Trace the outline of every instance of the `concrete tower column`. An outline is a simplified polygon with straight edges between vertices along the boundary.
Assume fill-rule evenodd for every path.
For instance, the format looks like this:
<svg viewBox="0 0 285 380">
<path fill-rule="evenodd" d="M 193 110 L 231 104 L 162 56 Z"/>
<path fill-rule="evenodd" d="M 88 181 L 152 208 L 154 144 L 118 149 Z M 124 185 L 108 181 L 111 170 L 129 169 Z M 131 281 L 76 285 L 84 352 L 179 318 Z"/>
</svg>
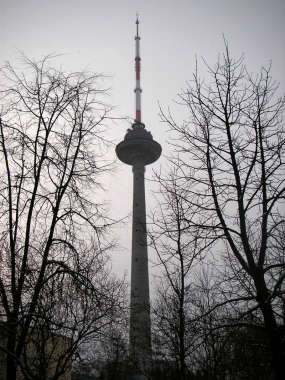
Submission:
<svg viewBox="0 0 285 380">
<path fill-rule="evenodd" d="M 148 258 L 147 244 L 146 225 L 145 190 L 144 176 L 145 168 L 143 163 L 138 163 L 133 166 L 133 214 L 132 237 L 132 252 L 131 275 L 131 305 L 130 328 L 130 355 L 137 361 L 143 361 L 148 362 L 151 358 L 151 339 L 150 316 L 149 293 Z M 143 366 L 148 363 L 141 363 Z"/>
<path fill-rule="evenodd" d="M 116 147 L 116 154 L 121 161 L 133 167 L 133 214 L 132 237 L 132 250 L 131 283 L 130 332 L 130 355 L 132 360 L 142 373 L 147 368 L 151 358 L 151 336 L 149 294 L 148 258 L 147 245 L 146 216 L 145 197 L 145 182 L 144 178 L 145 166 L 154 162 L 161 156 L 161 148 L 160 144 L 153 140 L 151 133 L 145 129 L 144 124 L 135 122 L 127 132 L 124 139 Z"/>
</svg>

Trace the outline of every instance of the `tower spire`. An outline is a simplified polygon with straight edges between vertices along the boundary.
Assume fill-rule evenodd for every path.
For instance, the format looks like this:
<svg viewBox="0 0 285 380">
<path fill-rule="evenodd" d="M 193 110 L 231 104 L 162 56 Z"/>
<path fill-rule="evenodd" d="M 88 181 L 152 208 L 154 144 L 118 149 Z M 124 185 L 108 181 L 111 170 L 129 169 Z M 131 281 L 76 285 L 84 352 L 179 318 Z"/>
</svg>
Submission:
<svg viewBox="0 0 285 380">
<path fill-rule="evenodd" d="M 141 124 L 141 94 L 142 90 L 140 86 L 140 60 L 141 62 L 140 53 L 140 46 L 139 25 L 139 19 L 137 14 L 136 22 L 136 26 L 135 45 L 136 50 L 135 61 L 136 83 L 135 92 L 135 102 L 136 108 L 135 121 L 139 124 Z"/>
<path fill-rule="evenodd" d="M 136 30 L 137 32 L 136 37 L 139 37 L 139 16 L 137 12 L 136 17 L 136 23 L 137 27 Z"/>
</svg>

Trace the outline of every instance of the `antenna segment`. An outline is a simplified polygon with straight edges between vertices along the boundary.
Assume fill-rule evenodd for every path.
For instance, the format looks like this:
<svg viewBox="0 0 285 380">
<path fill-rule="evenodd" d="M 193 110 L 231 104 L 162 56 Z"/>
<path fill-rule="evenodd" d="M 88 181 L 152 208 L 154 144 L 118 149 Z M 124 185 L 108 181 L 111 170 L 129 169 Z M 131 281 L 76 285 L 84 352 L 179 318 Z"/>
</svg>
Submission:
<svg viewBox="0 0 285 380">
<path fill-rule="evenodd" d="M 135 62 L 136 82 L 135 94 L 136 106 L 136 112 L 135 121 L 140 124 L 141 122 L 141 94 L 142 90 L 140 86 L 140 60 L 141 62 L 140 53 L 140 47 L 139 26 L 139 22 L 138 17 L 137 15 L 136 24 L 136 32 L 135 41 L 136 51 Z"/>
</svg>

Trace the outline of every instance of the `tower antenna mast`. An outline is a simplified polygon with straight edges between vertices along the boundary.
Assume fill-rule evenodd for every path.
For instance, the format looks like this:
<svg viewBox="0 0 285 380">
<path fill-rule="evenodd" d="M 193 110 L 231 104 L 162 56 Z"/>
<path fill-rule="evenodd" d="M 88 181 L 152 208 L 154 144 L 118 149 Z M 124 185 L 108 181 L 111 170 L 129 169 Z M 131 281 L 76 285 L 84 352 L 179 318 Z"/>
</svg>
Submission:
<svg viewBox="0 0 285 380">
<path fill-rule="evenodd" d="M 139 20 L 138 15 L 137 13 L 136 23 L 136 27 L 135 46 L 136 50 L 135 57 L 135 68 L 136 78 L 135 97 L 136 110 L 135 121 L 140 124 L 141 124 L 141 96 L 142 90 L 140 86 L 140 60 L 141 62 L 140 53 L 140 46 L 139 25 Z"/>
</svg>

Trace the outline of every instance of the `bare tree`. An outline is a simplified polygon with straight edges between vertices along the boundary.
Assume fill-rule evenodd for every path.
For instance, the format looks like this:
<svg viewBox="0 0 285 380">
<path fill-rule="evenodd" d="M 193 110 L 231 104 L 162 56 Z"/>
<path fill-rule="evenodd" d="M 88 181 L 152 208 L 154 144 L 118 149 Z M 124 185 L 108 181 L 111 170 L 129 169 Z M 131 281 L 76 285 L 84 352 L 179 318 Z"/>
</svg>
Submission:
<svg viewBox="0 0 285 380">
<path fill-rule="evenodd" d="M 112 295 L 110 298 L 115 304 L 111 305 L 112 313 L 108 310 L 107 315 L 102 315 L 105 325 L 90 335 L 81 347 L 79 355 L 73 367 L 73 375 L 77 378 L 84 377 L 85 379 L 86 374 L 92 377 L 92 373 L 96 372 L 97 376 L 102 376 L 106 379 L 118 379 L 125 378 L 130 361 L 128 355 L 128 322 L 129 306 L 128 293 L 126 284 L 117 280 L 112 292 L 107 292 L 107 294 Z M 109 282 L 114 285 L 113 281 Z M 106 294 L 106 291 L 101 294 Z M 95 322 L 94 326 L 98 325 Z"/>
<path fill-rule="evenodd" d="M 69 324 L 75 324 L 76 318 L 85 318 L 84 323 L 79 329 L 91 328 L 89 324 L 101 313 L 105 314 L 108 308 L 106 304 L 102 306 L 102 292 L 110 292 L 106 277 L 99 287 L 94 285 L 92 270 L 86 270 L 89 265 L 98 270 L 101 264 L 102 274 L 106 272 L 101 261 L 94 265 L 96 259 L 111 243 L 106 240 L 107 227 L 112 222 L 107 219 L 100 196 L 100 175 L 111 167 L 104 158 L 106 146 L 103 134 L 110 109 L 104 102 L 105 91 L 100 83 L 102 75 L 79 73 L 67 74 L 50 66 L 50 57 L 38 62 L 25 59 L 25 75 L 7 64 L 1 69 L 0 155 L 2 164 L 0 170 L 0 240 L 1 252 L 0 297 L 3 309 L 7 335 L 6 344 L 0 348 L 7 356 L 7 379 L 12 380 L 16 379 L 18 367 L 29 378 L 23 357 L 31 329 L 36 328 L 35 322 L 39 323 L 38 313 L 42 311 L 48 315 L 62 311 L 58 309 L 61 296 L 70 297 L 70 305 L 65 304 L 59 331 L 65 332 Z M 57 324 L 56 315 L 50 322 L 54 329 Z M 89 312 L 92 301 L 93 317 Z M 86 314 L 88 308 L 89 323 Z M 75 312 L 80 307 L 80 313 Z M 84 322 L 79 319 L 78 324 Z"/>
<path fill-rule="evenodd" d="M 192 218 L 191 205 L 186 201 L 187 189 L 182 186 L 176 168 L 166 180 L 158 173 L 156 178 L 160 186 L 158 208 L 152 215 L 152 229 L 149 233 L 151 244 L 156 253 L 161 271 L 160 283 L 157 289 L 157 299 L 153 306 L 154 318 L 154 344 L 160 352 L 158 356 L 167 357 L 176 364 L 180 379 L 186 379 L 190 369 L 189 364 L 189 358 L 193 351 L 194 343 L 192 318 L 196 312 L 191 305 L 191 297 L 193 290 L 195 273 L 207 243 L 207 239 L 198 239 L 199 233 L 199 228 L 194 229 L 190 232 L 188 226 L 188 219 Z"/>
<path fill-rule="evenodd" d="M 72 276 L 64 271 L 56 275 L 43 287 L 36 311 L 33 318 L 22 356 L 25 364 L 26 377 L 39 380 L 49 379 L 56 380 L 67 371 L 71 369 L 71 364 L 75 357 L 81 362 L 84 360 L 80 352 L 93 349 L 93 342 L 99 343 L 105 341 L 107 332 L 119 324 L 124 303 L 125 295 L 125 285 L 123 281 L 115 278 L 107 265 L 109 259 L 105 252 L 88 252 L 81 250 L 80 265 L 80 273 L 77 269 Z M 98 351 L 94 350 L 91 357 L 98 359 Z"/>
<path fill-rule="evenodd" d="M 284 248 L 284 197 L 285 193 L 284 166 L 285 133 L 282 117 L 284 111 L 285 99 L 277 96 L 277 86 L 270 76 L 270 68 L 263 68 L 257 76 L 250 75 L 247 71 L 242 58 L 236 60 L 232 58 L 226 45 L 225 52 L 213 68 L 207 65 L 209 76 L 209 84 L 201 80 L 197 71 L 186 89 L 180 96 L 180 103 L 188 110 L 189 118 L 181 124 L 176 123 L 171 114 L 162 111 L 162 119 L 172 130 L 175 135 L 173 146 L 180 159 L 172 158 L 172 164 L 176 167 L 178 179 L 184 179 L 183 187 L 187 189 L 187 201 L 192 210 L 192 218 L 185 217 L 185 221 L 190 229 L 199 228 L 201 238 L 212 236 L 215 247 L 215 259 L 222 264 L 220 252 L 225 250 L 234 268 L 233 281 L 246 280 L 250 287 L 243 283 L 243 289 L 248 289 L 248 293 L 237 297 L 233 294 L 225 300 L 224 305 L 230 302 L 248 304 L 247 313 L 258 309 L 262 313 L 264 327 L 270 340 L 272 365 L 275 378 L 281 380 L 284 375 L 283 369 L 284 357 L 284 341 L 280 333 L 279 325 L 282 317 L 282 305 L 280 298 L 284 299 L 284 281 L 285 275 Z"/>
</svg>

